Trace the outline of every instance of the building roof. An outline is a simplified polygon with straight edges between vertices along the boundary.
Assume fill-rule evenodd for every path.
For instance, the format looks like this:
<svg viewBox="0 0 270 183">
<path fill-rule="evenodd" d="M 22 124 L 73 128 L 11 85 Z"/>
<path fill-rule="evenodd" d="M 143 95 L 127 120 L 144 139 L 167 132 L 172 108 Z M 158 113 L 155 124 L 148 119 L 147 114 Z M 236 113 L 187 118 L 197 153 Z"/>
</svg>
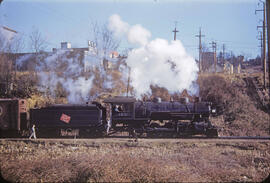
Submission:
<svg viewBox="0 0 270 183">
<path fill-rule="evenodd" d="M 5 26 L 2 26 L 2 28 L 6 30 L 14 33 L 18 33 L 18 32 L 12 29 Z"/>
</svg>

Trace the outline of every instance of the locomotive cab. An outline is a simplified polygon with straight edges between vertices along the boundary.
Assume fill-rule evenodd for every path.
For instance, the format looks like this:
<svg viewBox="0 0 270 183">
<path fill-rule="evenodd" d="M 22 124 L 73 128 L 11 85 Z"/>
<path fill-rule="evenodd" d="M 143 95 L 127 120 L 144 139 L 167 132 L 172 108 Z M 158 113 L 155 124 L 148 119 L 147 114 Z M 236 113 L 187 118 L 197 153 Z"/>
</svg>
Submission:
<svg viewBox="0 0 270 183">
<path fill-rule="evenodd" d="M 110 117 L 113 122 L 117 122 L 115 121 L 121 122 L 125 122 L 129 121 L 134 120 L 135 116 L 134 106 L 134 102 L 136 102 L 136 99 L 131 97 L 123 97 L 119 96 L 117 97 L 113 97 L 105 99 L 104 102 L 110 104 L 111 109 L 110 112 L 111 113 Z"/>
</svg>

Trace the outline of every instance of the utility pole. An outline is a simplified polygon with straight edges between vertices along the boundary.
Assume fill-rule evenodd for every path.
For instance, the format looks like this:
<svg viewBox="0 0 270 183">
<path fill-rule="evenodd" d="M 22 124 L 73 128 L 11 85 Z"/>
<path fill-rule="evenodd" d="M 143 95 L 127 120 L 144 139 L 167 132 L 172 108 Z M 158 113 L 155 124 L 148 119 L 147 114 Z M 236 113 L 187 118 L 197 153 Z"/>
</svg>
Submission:
<svg viewBox="0 0 270 183">
<path fill-rule="evenodd" d="M 212 46 L 214 56 L 214 60 L 215 74 L 216 72 L 217 68 L 216 70 L 217 63 L 216 56 L 216 49 L 217 45 L 216 42 L 212 41 L 212 43 L 210 43 Z"/>
<path fill-rule="evenodd" d="M 267 37 L 268 43 L 267 41 L 268 45 L 268 73 L 269 79 L 268 77 L 269 93 L 269 97 L 270 95 L 270 0 L 266 0 L 266 6 L 267 22 Z"/>
<path fill-rule="evenodd" d="M 175 23 L 175 28 L 172 32 L 174 33 L 174 41 L 176 41 L 176 33 L 179 32 L 176 28 L 177 24 L 177 20 Z"/>
<path fill-rule="evenodd" d="M 260 41 L 260 45 L 257 47 L 260 47 L 261 51 L 261 62 L 260 63 L 263 69 L 263 37 L 262 32 L 259 32 L 259 36 L 258 40 Z"/>
<path fill-rule="evenodd" d="M 222 60 L 223 64 L 222 62 L 223 66 L 225 63 L 225 44 L 223 44 L 222 47 Z"/>
<path fill-rule="evenodd" d="M 262 11 L 263 13 L 263 25 L 261 26 L 257 26 L 257 29 L 260 28 L 264 29 L 263 30 L 263 37 L 262 35 L 263 43 L 263 58 L 262 56 L 263 62 L 263 74 L 264 88 L 266 88 L 266 7 L 265 2 L 261 1 L 263 4 L 263 9 L 259 10 L 255 10 L 255 15 L 257 11 Z"/>
<path fill-rule="evenodd" d="M 202 70 L 202 49 L 201 38 L 206 36 L 204 35 L 202 35 L 201 32 L 201 26 L 199 30 L 199 35 L 196 35 L 196 37 L 199 37 L 199 72 L 203 71 Z"/>
</svg>

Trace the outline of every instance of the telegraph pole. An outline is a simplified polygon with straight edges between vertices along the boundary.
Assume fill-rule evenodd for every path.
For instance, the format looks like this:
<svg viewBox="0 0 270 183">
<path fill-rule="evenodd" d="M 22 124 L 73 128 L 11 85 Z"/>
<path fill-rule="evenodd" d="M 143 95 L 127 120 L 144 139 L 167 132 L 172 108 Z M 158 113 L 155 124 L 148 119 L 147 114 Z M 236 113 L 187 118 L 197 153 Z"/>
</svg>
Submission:
<svg viewBox="0 0 270 183">
<path fill-rule="evenodd" d="M 215 74 L 216 72 L 216 68 L 217 64 L 216 57 L 216 49 L 217 45 L 216 42 L 212 41 L 212 43 L 210 43 L 212 46 L 214 56 L 214 60 Z"/>
<path fill-rule="evenodd" d="M 196 37 L 199 37 L 199 72 L 203 71 L 202 70 L 202 62 L 201 64 L 202 60 L 202 49 L 201 38 L 206 36 L 204 35 L 202 35 L 201 32 L 201 26 L 199 30 L 199 35 L 196 35 Z"/>
<path fill-rule="evenodd" d="M 223 66 L 225 63 L 225 44 L 223 44 L 222 47 L 222 60 L 223 64 L 222 62 Z"/>
<path fill-rule="evenodd" d="M 270 0 L 266 0 L 266 6 L 267 22 L 267 32 L 268 48 L 268 73 L 269 79 L 268 77 L 269 92 L 269 97 L 270 95 Z"/>
<path fill-rule="evenodd" d="M 263 63 L 264 61 L 263 71 L 264 69 L 263 73 L 264 72 L 263 76 L 264 78 L 264 87 L 266 90 L 266 73 L 267 75 L 266 70 L 266 6 L 264 2 L 263 5 L 263 18 L 264 16 L 263 25 L 263 47 L 264 59 Z"/>
<path fill-rule="evenodd" d="M 177 24 L 177 20 L 175 23 L 175 28 L 172 32 L 174 33 L 174 41 L 176 41 L 176 33 L 179 32 L 176 28 Z"/>
<path fill-rule="evenodd" d="M 255 15 L 257 11 L 262 11 L 263 13 L 263 25 L 261 26 L 257 26 L 257 28 L 262 28 L 263 30 L 263 37 L 262 35 L 263 43 L 263 58 L 262 56 L 263 62 L 263 76 L 264 84 L 264 88 L 266 88 L 266 7 L 265 2 L 261 2 L 263 3 L 263 9 L 261 10 L 255 10 Z"/>
<path fill-rule="evenodd" d="M 263 68 L 263 56 L 264 58 L 263 53 L 263 37 L 262 32 L 259 32 L 259 34 L 260 34 L 258 39 L 260 42 L 260 46 L 259 46 L 261 50 L 261 63 L 260 63 Z"/>
</svg>

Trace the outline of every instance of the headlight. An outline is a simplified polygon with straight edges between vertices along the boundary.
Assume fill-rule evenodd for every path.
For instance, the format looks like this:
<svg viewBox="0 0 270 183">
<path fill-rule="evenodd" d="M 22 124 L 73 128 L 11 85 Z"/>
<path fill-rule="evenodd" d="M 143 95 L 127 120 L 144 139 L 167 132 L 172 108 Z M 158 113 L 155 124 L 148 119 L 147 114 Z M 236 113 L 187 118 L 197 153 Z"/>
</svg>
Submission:
<svg viewBox="0 0 270 183">
<path fill-rule="evenodd" d="M 212 109 L 212 113 L 216 113 L 216 109 Z"/>
</svg>

